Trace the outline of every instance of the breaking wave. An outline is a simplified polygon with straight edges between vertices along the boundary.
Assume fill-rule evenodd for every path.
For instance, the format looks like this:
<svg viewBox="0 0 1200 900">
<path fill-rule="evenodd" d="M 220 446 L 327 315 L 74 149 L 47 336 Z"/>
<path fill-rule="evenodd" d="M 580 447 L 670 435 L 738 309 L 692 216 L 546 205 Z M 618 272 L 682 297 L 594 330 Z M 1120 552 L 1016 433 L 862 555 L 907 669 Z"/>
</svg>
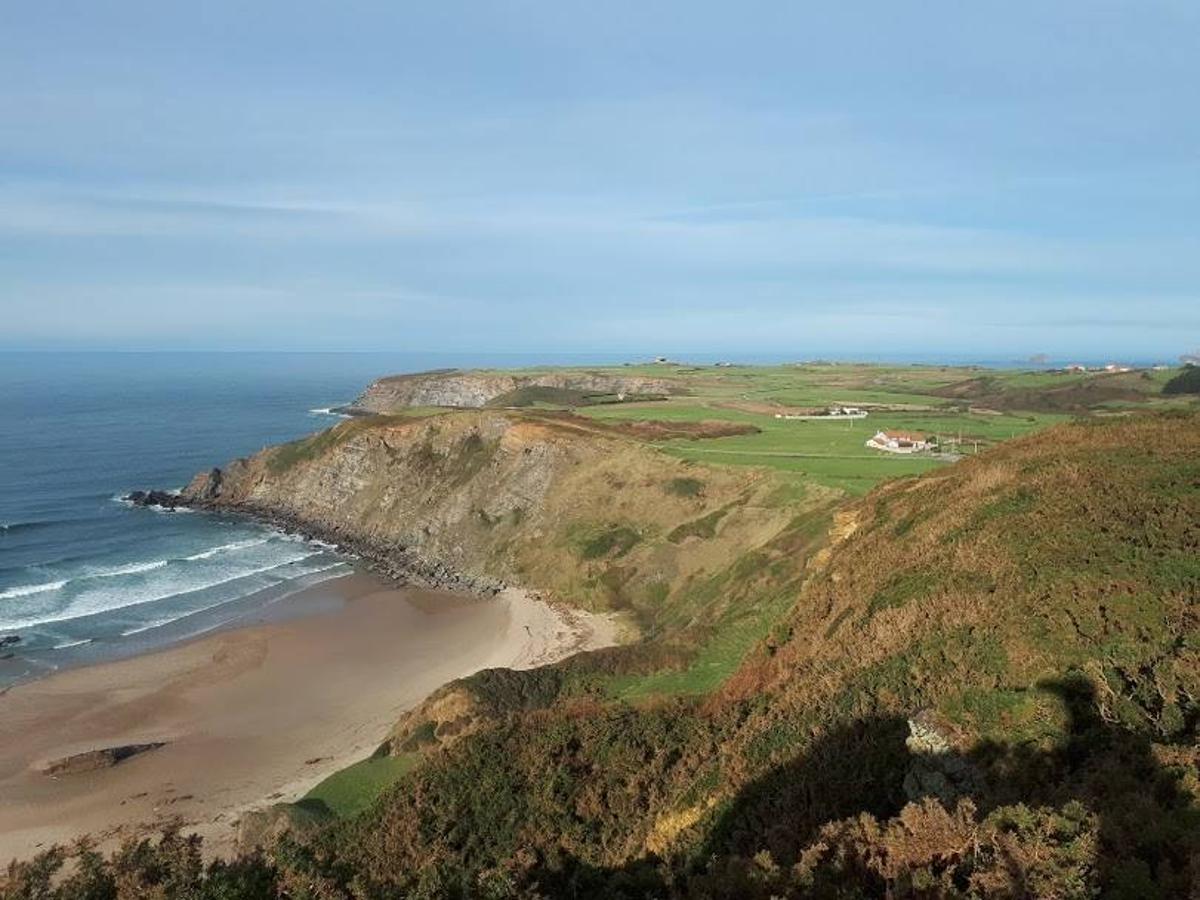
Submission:
<svg viewBox="0 0 1200 900">
<path fill-rule="evenodd" d="M 69 580 L 62 580 L 39 584 L 29 585 L 24 585 L 13 587 L 0 592 L 0 600 L 26 596 L 57 590 L 65 586 Z"/>
</svg>

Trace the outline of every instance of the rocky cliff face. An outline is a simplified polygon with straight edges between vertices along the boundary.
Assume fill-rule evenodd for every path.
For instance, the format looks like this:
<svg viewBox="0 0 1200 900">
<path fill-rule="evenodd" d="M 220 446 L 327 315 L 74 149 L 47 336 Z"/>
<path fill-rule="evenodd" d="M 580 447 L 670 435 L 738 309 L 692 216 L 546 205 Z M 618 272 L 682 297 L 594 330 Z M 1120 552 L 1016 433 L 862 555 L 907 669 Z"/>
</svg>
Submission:
<svg viewBox="0 0 1200 900">
<path fill-rule="evenodd" d="M 508 581 L 539 588 L 592 608 L 648 607 L 667 585 L 728 562 L 774 534 L 788 522 L 790 513 L 767 500 L 776 483 L 770 474 L 752 470 L 707 469 L 669 457 L 637 439 L 578 427 L 550 416 L 489 410 L 457 412 L 425 417 L 368 417 L 351 419 L 326 432 L 198 475 L 183 493 L 186 500 L 203 506 L 240 510 L 272 518 L 345 545 L 395 574 L 435 583 L 489 589 Z"/>
<path fill-rule="evenodd" d="M 480 408 L 523 387 L 542 387 L 602 394 L 667 394 L 676 389 L 675 383 L 667 379 L 583 371 L 559 371 L 536 375 L 441 370 L 432 372 L 392 376 L 379 379 L 370 385 L 351 405 L 352 410 L 371 413 L 385 413 L 411 407 L 449 407 Z"/>
</svg>

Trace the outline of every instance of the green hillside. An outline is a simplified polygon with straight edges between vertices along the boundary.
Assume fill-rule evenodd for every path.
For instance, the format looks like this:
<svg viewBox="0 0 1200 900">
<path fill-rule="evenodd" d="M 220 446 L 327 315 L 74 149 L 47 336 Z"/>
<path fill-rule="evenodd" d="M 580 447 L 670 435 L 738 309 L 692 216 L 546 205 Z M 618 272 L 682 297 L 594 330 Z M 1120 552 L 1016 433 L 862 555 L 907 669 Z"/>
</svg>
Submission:
<svg viewBox="0 0 1200 900">
<path fill-rule="evenodd" d="M 673 600 L 688 616 L 687 642 L 670 627 L 640 644 L 597 652 L 532 672 L 486 672 L 453 686 L 477 714 L 470 735 L 448 741 L 417 711 L 395 738 L 407 772 L 369 808 L 228 866 L 189 868 L 178 837 L 86 865 L 59 897 L 100 896 L 119 871 L 128 884 L 191 883 L 199 896 L 382 897 L 1187 897 L 1200 886 L 1200 419 L 1190 414 L 1159 414 L 1064 425 L 1009 442 L 952 466 L 889 482 L 833 513 L 812 507 L 766 546 Z M 52 856 L 10 872 L 6 896 L 48 896 Z"/>
<path fill-rule="evenodd" d="M 482 876 L 550 895 L 798 896 L 860 885 L 870 894 L 924 890 L 927 896 L 1011 894 L 1083 895 L 1103 885 L 1128 896 L 1180 896 L 1194 881 L 1193 861 L 1200 848 L 1197 729 L 1200 718 L 1200 445 L 1194 416 L 1068 426 L 1025 439 L 928 477 L 891 483 L 840 515 L 827 563 L 810 570 L 785 616 L 720 691 L 700 702 L 639 692 L 636 702 L 613 702 L 599 691 L 612 658 L 569 663 L 553 696 L 497 717 L 496 726 L 438 756 L 362 818 L 326 835 L 319 857 L 346 863 L 381 896 L 430 883 L 467 889 Z M 755 570 L 765 597 L 799 573 L 777 564 L 775 577 Z M 905 744 L 914 717 L 927 732 L 924 756 Z"/>
</svg>

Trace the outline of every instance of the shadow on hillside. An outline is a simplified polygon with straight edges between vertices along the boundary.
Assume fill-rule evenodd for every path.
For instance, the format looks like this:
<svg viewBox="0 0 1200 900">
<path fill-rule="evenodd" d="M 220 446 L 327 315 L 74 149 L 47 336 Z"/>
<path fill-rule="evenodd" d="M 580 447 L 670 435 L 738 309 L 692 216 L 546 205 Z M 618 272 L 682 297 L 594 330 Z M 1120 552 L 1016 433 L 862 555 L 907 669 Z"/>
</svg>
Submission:
<svg viewBox="0 0 1200 900">
<path fill-rule="evenodd" d="M 1086 885 L 1077 885 L 1079 896 L 1096 896 L 1089 887 L 1100 887 L 1100 896 L 1140 898 L 1200 896 L 1200 813 L 1181 784 L 1184 770 L 1161 764 L 1154 755 L 1149 737 L 1109 724 L 1100 717 L 1092 687 L 1084 678 L 1067 678 L 1038 685 L 1061 699 L 1070 722 L 1065 739 L 1051 750 L 988 742 L 967 753 L 912 754 L 906 745 L 908 720 L 896 717 L 869 717 L 823 737 L 802 756 L 747 785 L 714 824 L 703 847 L 687 858 L 665 861 L 651 855 L 618 868 L 595 867 L 574 858 L 558 859 L 531 872 L 531 880 L 546 897 L 605 898 L 776 896 L 780 883 L 755 878 L 769 850 L 771 865 L 786 873 L 818 837 L 822 824 L 868 812 L 881 821 L 896 815 L 907 802 L 933 796 L 951 810 L 959 799 L 971 799 L 979 819 L 1001 806 L 1054 807 L 1078 801 L 1097 816 L 1099 839 Z M 909 884 L 900 889 L 868 874 L 854 884 L 850 894 L 836 890 L 827 896 L 944 896 L 935 888 L 923 891 Z M 1016 897 L 1037 896 L 1018 860 L 1008 859 L 1001 867 L 1008 884 L 995 895 Z M 787 896 L 811 896 L 801 885 L 785 891 Z"/>
</svg>

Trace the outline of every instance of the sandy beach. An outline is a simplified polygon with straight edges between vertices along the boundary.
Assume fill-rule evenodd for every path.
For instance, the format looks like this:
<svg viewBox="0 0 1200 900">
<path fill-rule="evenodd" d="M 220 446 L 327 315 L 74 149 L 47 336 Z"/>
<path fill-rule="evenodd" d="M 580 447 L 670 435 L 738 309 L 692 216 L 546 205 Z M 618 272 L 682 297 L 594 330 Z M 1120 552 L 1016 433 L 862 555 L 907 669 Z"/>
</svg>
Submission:
<svg viewBox="0 0 1200 900">
<path fill-rule="evenodd" d="M 393 587 L 367 575 L 351 575 L 311 587 L 286 602 L 325 611 L 273 621 L 256 621 L 144 656 L 68 670 L 11 689 L 0 697 L 0 862 L 89 833 L 107 845 L 174 819 L 204 836 L 210 853 L 230 848 L 240 814 L 258 805 L 295 799 L 331 773 L 372 753 L 400 714 L 446 682 L 487 667 L 533 667 L 615 641 L 615 627 L 605 618 L 557 609 L 519 590 L 509 590 L 489 601 L 433 591 Z M 42 771 L 50 761 L 94 749 L 161 742 L 164 746 L 94 772 L 53 776 Z"/>
</svg>

